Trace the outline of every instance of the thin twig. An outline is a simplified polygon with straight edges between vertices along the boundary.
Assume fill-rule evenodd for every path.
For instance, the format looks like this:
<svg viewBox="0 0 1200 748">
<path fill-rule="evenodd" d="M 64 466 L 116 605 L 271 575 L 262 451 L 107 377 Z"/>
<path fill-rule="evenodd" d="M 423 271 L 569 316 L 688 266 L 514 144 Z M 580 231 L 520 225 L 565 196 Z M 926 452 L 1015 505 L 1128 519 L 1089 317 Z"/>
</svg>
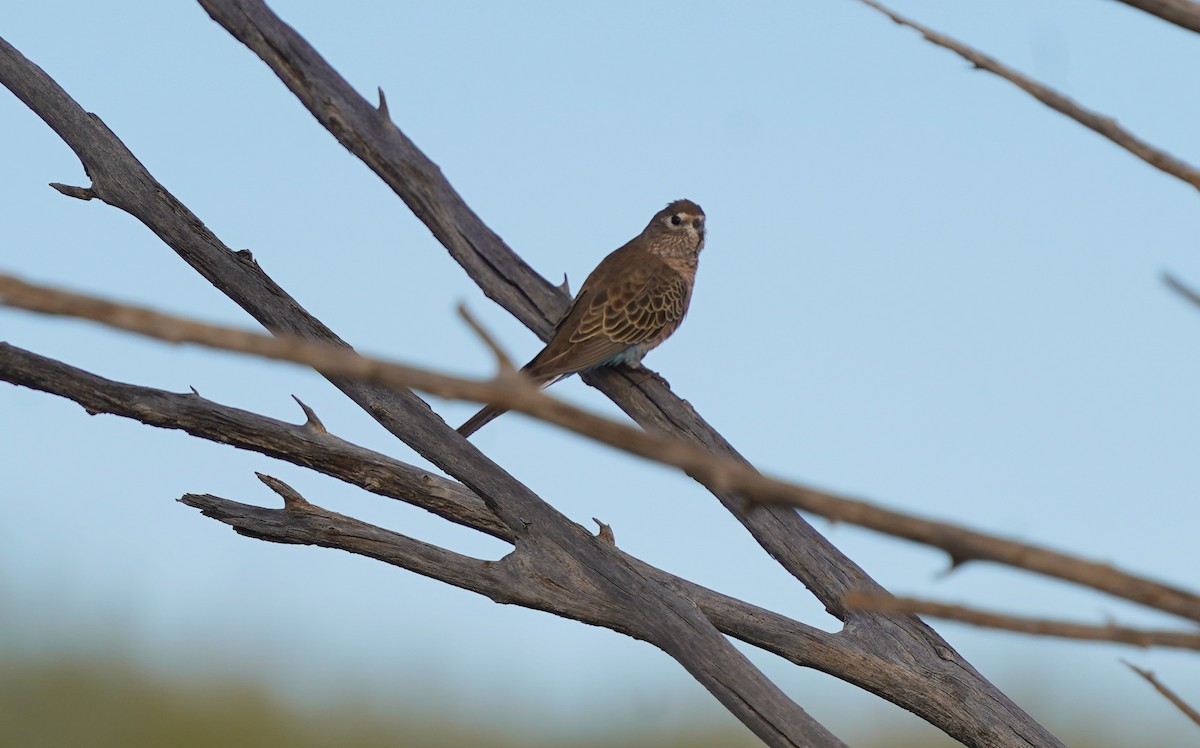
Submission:
<svg viewBox="0 0 1200 748">
<path fill-rule="evenodd" d="M 1150 683 L 1154 688 L 1196 724 L 1200 726 L 1200 713 L 1165 685 L 1160 682 L 1152 671 L 1139 668 L 1123 659 L 1120 661 Z"/>
<path fill-rule="evenodd" d="M 738 461 L 720 457 L 675 438 L 647 432 L 583 410 L 541 392 L 520 376 L 505 380 L 471 380 L 364 357 L 348 349 L 286 337 L 279 338 L 187 320 L 142 308 L 30 284 L 0 273 L 0 294 L 5 304 L 43 313 L 76 316 L 133 332 L 175 342 L 188 342 L 309 365 L 328 375 L 357 378 L 393 387 L 411 387 L 442 397 L 488 403 L 524 413 L 630 453 L 680 468 L 713 490 L 734 490 L 757 502 L 788 505 L 945 549 L 958 564 L 970 559 L 991 560 L 1068 580 L 1200 622 L 1200 595 L 1125 573 L 1112 567 L 1043 548 L 997 538 L 946 523 L 926 520 L 765 476 Z"/>
<path fill-rule="evenodd" d="M 492 353 L 496 360 L 499 371 L 499 376 L 506 376 L 516 371 L 512 360 L 503 349 L 498 342 L 487 330 L 471 313 L 465 304 L 459 304 L 457 308 L 458 313 L 483 342 Z"/>
<path fill-rule="evenodd" d="M 1200 307 L 1200 293 L 1184 283 L 1169 272 L 1164 272 L 1162 278 L 1166 285 L 1181 296 L 1196 305 Z"/>
<path fill-rule="evenodd" d="M 896 23 L 916 30 L 929 42 L 954 52 L 977 67 L 1007 80 L 1051 108 L 1071 118 L 1123 148 L 1152 166 L 1200 189 L 1200 170 L 1143 140 L 1118 124 L 1116 120 L 1088 109 L 1055 90 L 1020 73 L 995 59 L 957 40 L 900 15 L 874 0 L 858 0 L 887 16 Z"/>
<path fill-rule="evenodd" d="M 885 596 L 867 593 L 850 593 L 846 598 L 847 607 L 882 612 L 924 615 L 985 627 L 1028 634 L 1097 641 L 1108 641 L 1144 647 L 1156 646 L 1200 650 L 1200 632 L 1169 630 L 1150 630 L 1110 625 L 1093 625 L 1057 620 L 1023 617 L 923 599 Z"/>
</svg>

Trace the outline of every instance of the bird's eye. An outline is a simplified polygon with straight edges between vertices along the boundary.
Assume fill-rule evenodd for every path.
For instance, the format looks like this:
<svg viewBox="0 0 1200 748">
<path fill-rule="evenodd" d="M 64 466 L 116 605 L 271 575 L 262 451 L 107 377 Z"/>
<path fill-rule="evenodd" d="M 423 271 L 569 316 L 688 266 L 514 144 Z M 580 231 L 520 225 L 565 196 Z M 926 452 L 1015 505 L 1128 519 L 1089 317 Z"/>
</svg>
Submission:
<svg viewBox="0 0 1200 748">
<path fill-rule="evenodd" d="M 671 217 L 671 223 L 675 226 L 679 226 L 682 222 L 681 218 L 678 214 Z"/>
<path fill-rule="evenodd" d="M 701 226 L 702 222 L 700 218 L 695 218 L 692 222 L 692 227 L 698 230 L 702 227 Z"/>
</svg>

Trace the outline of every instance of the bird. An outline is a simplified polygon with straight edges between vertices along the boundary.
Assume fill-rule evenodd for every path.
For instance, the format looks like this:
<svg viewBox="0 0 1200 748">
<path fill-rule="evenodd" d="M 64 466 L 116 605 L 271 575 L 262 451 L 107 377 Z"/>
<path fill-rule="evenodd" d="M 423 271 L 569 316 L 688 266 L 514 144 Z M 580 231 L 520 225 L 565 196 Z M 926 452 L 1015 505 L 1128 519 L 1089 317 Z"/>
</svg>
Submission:
<svg viewBox="0 0 1200 748">
<path fill-rule="evenodd" d="M 689 308 L 700 253 L 705 244 L 705 214 L 699 205 L 689 199 L 673 201 L 655 215 L 640 234 L 604 258 L 588 276 L 544 348 L 520 370 L 541 389 L 573 374 L 604 366 L 623 364 L 640 369 L 642 358 L 676 331 Z M 456 430 L 467 437 L 507 410 L 490 406 L 483 408 Z"/>
</svg>

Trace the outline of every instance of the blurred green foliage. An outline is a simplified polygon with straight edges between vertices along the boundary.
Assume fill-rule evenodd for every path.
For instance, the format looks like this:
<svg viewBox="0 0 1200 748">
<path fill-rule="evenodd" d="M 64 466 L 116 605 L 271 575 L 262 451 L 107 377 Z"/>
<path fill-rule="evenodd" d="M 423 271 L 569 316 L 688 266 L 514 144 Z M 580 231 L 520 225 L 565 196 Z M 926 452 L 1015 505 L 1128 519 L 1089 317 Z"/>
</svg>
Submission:
<svg viewBox="0 0 1200 748">
<path fill-rule="evenodd" d="M 48 659 L 0 660 L 0 748 L 257 748 L 457 748 L 461 746 L 494 746 L 500 748 L 611 748 L 621 746 L 648 748 L 746 748 L 762 745 L 743 728 L 700 725 L 696 728 L 639 732 L 617 728 L 606 734 L 584 738 L 564 737 L 538 726 L 490 728 L 446 714 L 423 710 L 401 715 L 358 706 L 351 700 L 307 708 L 276 696 L 265 685 L 228 678 L 167 677 L 139 668 L 126 660 L 60 656 Z M 944 736 L 912 735 L 880 725 L 878 735 L 854 744 L 895 748 L 936 748 L 958 745 Z M 1091 725 L 1091 737 L 1060 735 L 1072 748 L 1114 748 L 1126 742 L 1096 737 L 1097 725 Z M 1142 746 L 1171 746 L 1148 735 Z"/>
<path fill-rule="evenodd" d="M 534 725 L 523 735 L 509 727 L 499 731 L 457 722 L 452 714 L 387 715 L 346 703 L 309 709 L 274 697 L 263 685 L 234 680 L 182 678 L 172 679 L 147 673 L 125 662 L 68 657 L 54 661 L 0 662 L 0 748 L 213 748 L 273 748 L 457 748 L 461 746 L 596 748 L 620 745 L 671 748 L 689 746 L 704 748 L 755 746 L 760 745 L 747 731 L 711 729 L 665 734 L 626 734 L 566 741 L 560 736 L 540 735 Z"/>
</svg>

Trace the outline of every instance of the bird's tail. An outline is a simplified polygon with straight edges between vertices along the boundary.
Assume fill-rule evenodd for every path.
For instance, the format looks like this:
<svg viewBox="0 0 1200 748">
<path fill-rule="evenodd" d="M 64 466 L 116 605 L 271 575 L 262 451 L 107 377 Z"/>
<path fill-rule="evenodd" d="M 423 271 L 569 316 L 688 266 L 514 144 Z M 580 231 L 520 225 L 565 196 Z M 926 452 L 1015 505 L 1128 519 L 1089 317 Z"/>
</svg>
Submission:
<svg viewBox="0 0 1200 748">
<path fill-rule="evenodd" d="M 503 409 L 491 406 L 487 406 L 482 409 L 460 426 L 456 431 L 465 437 L 468 437 L 484 425 L 507 411 Z"/>
<path fill-rule="evenodd" d="M 483 426 L 507 411 L 507 409 L 490 406 L 486 406 L 460 426 L 457 430 L 463 437 L 468 437 Z M 540 388 L 545 388 L 567 375 L 558 373 L 546 374 L 531 374 L 530 368 L 536 363 L 536 359 L 521 370 Z"/>
</svg>

